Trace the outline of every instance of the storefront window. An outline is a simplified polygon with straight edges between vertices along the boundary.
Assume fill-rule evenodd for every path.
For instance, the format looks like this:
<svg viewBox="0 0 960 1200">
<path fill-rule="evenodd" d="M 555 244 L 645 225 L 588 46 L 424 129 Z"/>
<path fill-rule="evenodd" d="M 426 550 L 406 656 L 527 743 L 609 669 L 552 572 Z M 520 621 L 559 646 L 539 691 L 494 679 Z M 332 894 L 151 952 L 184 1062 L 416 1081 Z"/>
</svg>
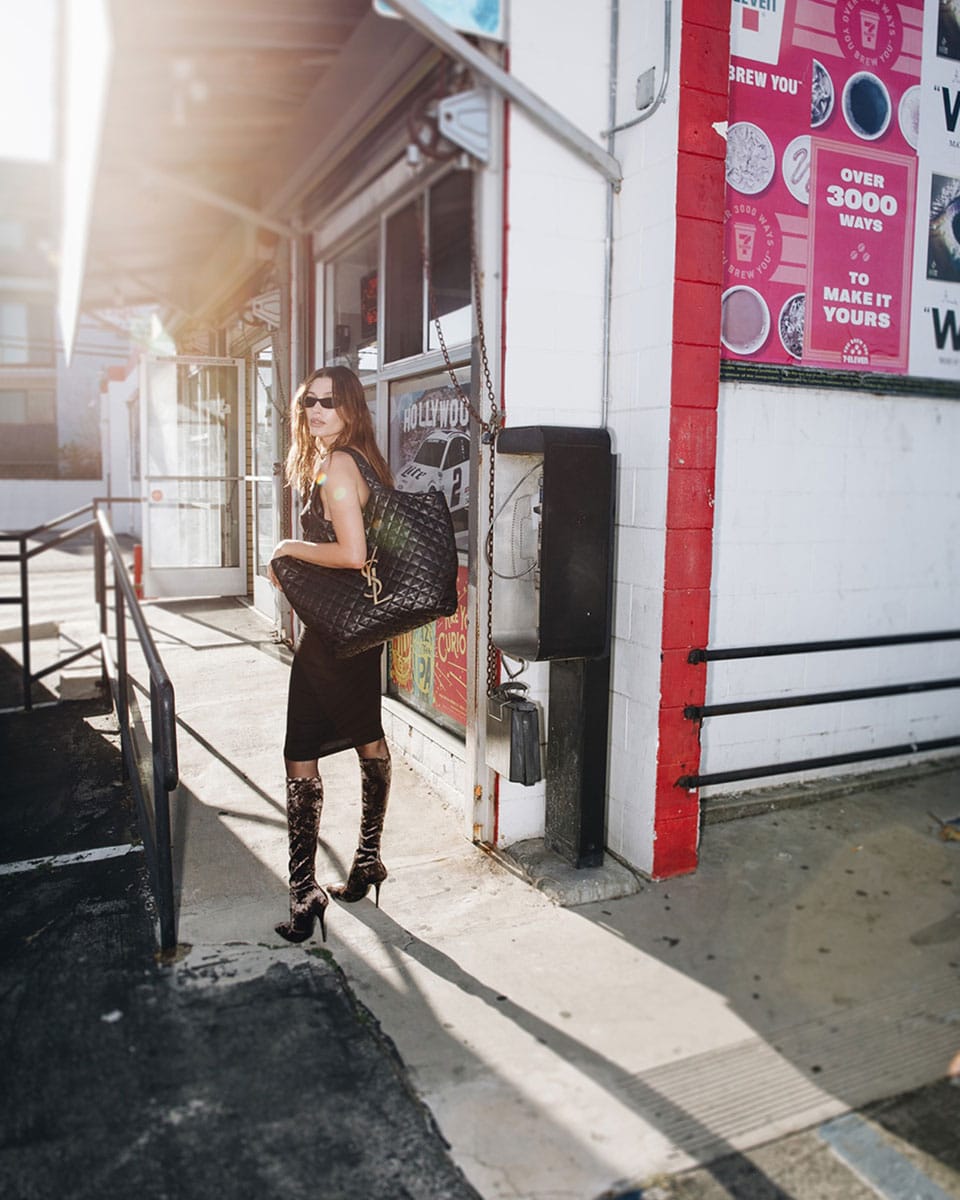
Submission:
<svg viewBox="0 0 960 1200">
<path fill-rule="evenodd" d="M 0 297 L 0 365 L 52 364 L 54 360 L 54 330 L 52 306 L 28 302 L 16 297 Z"/>
<path fill-rule="evenodd" d="M 388 219 L 386 226 L 386 288 L 385 359 L 389 362 L 423 353 L 423 330 L 424 312 L 420 221 L 417 211 L 419 201 L 405 207 Z"/>
<path fill-rule="evenodd" d="M 389 646 L 387 693 L 458 735 L 465 733 L 467 686 L 467 599 L 471 436 L 469 411 L 444 370 L 425 374 L 421 356 L 440 349 L 422 257 L 425 232 L 434 304 L 453 363 L 462 365 L 472 337 L 471 212 L 473 177 L 468 170 L 448 173 L 406 205 L 380 218 L 378 226 L 328 263 L 326 275 L 325 362 L 348 364 L 361 375 L 375 424 L 384 418 L 377 405 L 387 404 L 388 458 L 398 489 L 409 491 L 442 490 L 452 515 L 460 558 L 458 581 L 459 603 L 456 614 L 393 641 Z M 456 366 L 463 393 L 469 394 L 469 365 Z M 407 378 L 396 379 L 401 359 Z M 378 288 L 384 304 L 378 312 Z"/>
<path fill-rule="evenodd" d="M 329 272 L 333 302 L 330 308 L 330 326 L 328 330 L 326 362 L 351 366 L 361 377 L 378 368 L 378 233 L 374 231 L 332 261 Z"/>
<path fill-rule="evenodd" d="M 390 362 L 440 348 L 434 317 L 439 316 L 447 347 L 469 342 L 472 330 L 470 238 L 472 179 L 470 172 L 455 171 L 430 188 L 425 200 L 432 300 L 427 296 L 422 257 L 423 231 L 417 209 L 424 200 L 408 205 L 388 219 L 386 227 L 386 291 L 385 360 Z"/>
<path fill-rule="evenodd" d="M 467 531 L 470 496 L 469 479 L 470 442 L 468 410 L 445 372 L 391 384 L 389 418 L 389 459 L 398 489 L 408 491 L 443 491 L 452 515 L 461 559 L 458 576 L 459 605 L 456 614 L 394 640 L 389 647 L 388 693 L 427 715 L 444 727 L 463 734 L 466 720 L 466 655 Z M 463 368 L 456 372 L 464 393 L 469 396 L 469 369 Z"/>
<path fill-rule="evenodd" d="M 434 305 L 429 326 L 428 349 L 440 349 L 433 316 L 439 316 L 445 341 L 448 346 L 469 341 L 471 336 L 471 284 L 470 235 L 472 178 L 469 172 L 457 171 L 447 177 L 431 189 L 429 196 L 430 261 Z"/>
</svg>

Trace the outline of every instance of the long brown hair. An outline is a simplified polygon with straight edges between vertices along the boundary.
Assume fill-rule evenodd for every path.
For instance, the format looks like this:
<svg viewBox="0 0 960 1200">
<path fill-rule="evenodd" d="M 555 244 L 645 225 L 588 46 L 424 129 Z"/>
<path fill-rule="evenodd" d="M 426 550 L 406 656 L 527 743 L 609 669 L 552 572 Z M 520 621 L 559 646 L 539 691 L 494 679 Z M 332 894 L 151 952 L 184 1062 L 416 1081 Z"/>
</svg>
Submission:
<svg viewBox="0 0 960 1200">
<path fill-rule="evenodd" d="M 388 464 L 376 444 L 373 422 L 366 401 L 363 386 L 355 373 L 344 365 L 317 368 L 301 382 L 294 395 L 290 411 L 291 442 L 286 461 L 286 480 L 289 486 L 296 487 L 302 496 L 307 496 L 313 483 L 315 460 L 317 450 L 314 437 L 310 434 L 307 412 L 299 402 L 318 378 L 330 378 L 333 398 L 344 425 L 343 430 L 329 450 L 350 446 L 362 453 L 385 486 L 392 486 L 393 480 Z"/>
</svg>

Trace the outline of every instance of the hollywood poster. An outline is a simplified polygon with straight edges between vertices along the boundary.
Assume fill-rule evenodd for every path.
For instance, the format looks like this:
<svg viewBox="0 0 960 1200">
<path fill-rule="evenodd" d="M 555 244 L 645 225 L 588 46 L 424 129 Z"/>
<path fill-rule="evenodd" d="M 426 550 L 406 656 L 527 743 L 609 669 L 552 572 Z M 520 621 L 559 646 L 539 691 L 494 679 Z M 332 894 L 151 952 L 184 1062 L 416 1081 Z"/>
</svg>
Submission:
<svg viewBox="0 0 960 1200">
<path fill-rule="evenodd" d="M 960 0 L 732 0 L 729 121 L 727 133 L 724 280 L 721 329 L 722 357 L 731 360 L 956 379 L 960 360 L 960 271 L 960 165 L 956 133 L 960 88 L 957 16 Z"/>
<path fill-rule="evenodd" d="M 389 691 L 458 733 L 464 731 L 466 720 L 467 646 L 467 535 L 470 492 L 470 413 L 445 372 L 433 376 L 391 385 L 389 424 L 389 457 L 397 489 L 408 491 L 442 490 L 450 509 L 460 553 L 457 612 L 391 642 L 389 662 Z M 462 390 L 469 397 L 469 370 L 457 370 Z"/>
</svg>

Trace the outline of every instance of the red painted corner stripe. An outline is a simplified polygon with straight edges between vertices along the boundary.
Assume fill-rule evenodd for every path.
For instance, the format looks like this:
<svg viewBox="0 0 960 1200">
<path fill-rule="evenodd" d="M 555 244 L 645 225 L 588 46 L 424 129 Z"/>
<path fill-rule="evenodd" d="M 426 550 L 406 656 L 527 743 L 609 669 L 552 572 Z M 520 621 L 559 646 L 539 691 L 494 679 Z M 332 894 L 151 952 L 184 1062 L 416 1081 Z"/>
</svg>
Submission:
<svg viewBox="0 0 960 1200">
<path fill-rule="evenodd" d="M 680 57 L 680 115 L 677 190 L 678 231 L 675 262 L 670 438 L 665 556 L 653 876 L 659 879 L 696 870 L 699 835 L 699 800 L 697 794 L 676 788 L 676 779 L 700 769 L 699 729 L 683 716 L 683 706 L 703 703 L 706 681 L 705 667 L 686 662 L 689 649 L 706 643 L 709 625 L 716 453 L 716 410 L 719 387 L 719 302 L 722 284 L 722 221 L 724 190 L 722 154 L 711 140 L 713 122 L 726 119 L 726 100 L 715 71 L 704 81 L 702 63 L 728 63 L 730 7 L 710 0 L 684 0 Z"/>
</svg>

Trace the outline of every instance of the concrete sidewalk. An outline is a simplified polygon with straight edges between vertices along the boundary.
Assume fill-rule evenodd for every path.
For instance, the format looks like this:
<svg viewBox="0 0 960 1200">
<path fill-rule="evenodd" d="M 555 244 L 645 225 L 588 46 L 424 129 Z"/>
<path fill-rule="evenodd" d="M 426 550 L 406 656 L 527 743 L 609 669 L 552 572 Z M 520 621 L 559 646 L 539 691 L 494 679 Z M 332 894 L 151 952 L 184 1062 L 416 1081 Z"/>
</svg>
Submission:
<svg viewBox="0 0 960 1200">
<path fill-rule="evenodd" d="M 935 819 L 960 812 L 960 767 L 955 763 L 818 804 L 705 826 L 698 873 L 665 883 L 642 881 L 633 896 L 563 908 L 466 840 L 460 818 L 398 757 L 383 849 L 391 873 L 381 892 L 381 907 L 330 905 L 327 950 L 398 1050 L 410 1079 L 450 1144 L 453 1161 L 485 1200 L 591 1200 L 646 1185 L 648 1190 L 700 1163 L 725 1161 L 740 1169 L 748 1184 L 727 1194 L 754 1200 L 768 1181 L 747 1151 L 876 1101 L 939 1081 L 960 1045 L 960 843 L 941 840 Z M 181 951 L 173 970 L 183 988 L 225 992 L 311 961 L 319 944 L 290 947 L 272 932 L 284 909 L 286 844 L 280 752 L 289 656 L 255 612 L 229 599 L 153 604 L 146 611 L 177 694 L 181 788 L 175 804 L 174 845 Z M 355 754 L 328 759 L 319 869 L 322 882 L 343 877 L 356 842 L 360 787 Z"/>
<path fill-rule="evenodd" d="M 391 1037 L 466 1175 L 485 1198 L 587 1199 L 627 1181 L 650 1179 L 817 1124 L 859 1105 L 937 1080 L 960 1045 L 958 844 L 942 841 L 928 812 L 953 816 L 960 802 L 960 769 L 946 770 L 817 805 L 706 827 L 698 874 L 666 883 L 645 883 L 633 897 L 562 908 L 466 841 L 459 819 L 411 768 L 398 761 L 383 850 L 391 871 L 378 910 L 370 903 L 330 907 L 329 946 L 352 986 Z M 277 961 L 296 962 L 306 951 L 281 945 L 271 926 L 283 908 L 285 843 L 279 756 L 287 672 L 287 653 L 273 646 L 261 618 L 245 607 L 216 600 L 151 606 L 150 619 L 177 690 L 182 784 L 175 822 L 183 969 L 252 979 Z M 341 878 L 356 842 L 359 785 L 353 752 L 328 760 L 320 872 L 323 879 Z"/>
</svg>

